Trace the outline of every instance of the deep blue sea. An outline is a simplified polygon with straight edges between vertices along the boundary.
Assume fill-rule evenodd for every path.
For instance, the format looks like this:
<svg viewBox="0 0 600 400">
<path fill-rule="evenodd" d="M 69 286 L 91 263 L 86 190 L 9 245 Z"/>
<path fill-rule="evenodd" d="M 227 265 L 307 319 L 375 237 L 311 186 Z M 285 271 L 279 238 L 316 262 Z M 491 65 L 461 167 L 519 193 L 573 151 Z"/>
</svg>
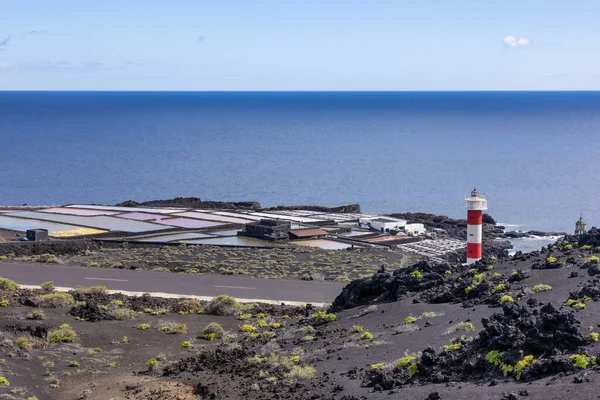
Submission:
<svg viewBox="0 0 600 400">
<path fill-rule="evenodd" d="M 489 213 L 501 222 L 518 225 L 512 228 L 571 231 L 581 211 L 590 225 L 600 225 L 600 92 L 0 92 L 0 204 L 117 203 L 131 198 L 139 201 L 193 195 L 208 200 L 258 200 L 265 206 L 301 204 L 335 205 L 360 202 L 365 213 L 419 211 L 463 217 L 463 197 L 475 186 L 488 197 Z"/>
</svg>

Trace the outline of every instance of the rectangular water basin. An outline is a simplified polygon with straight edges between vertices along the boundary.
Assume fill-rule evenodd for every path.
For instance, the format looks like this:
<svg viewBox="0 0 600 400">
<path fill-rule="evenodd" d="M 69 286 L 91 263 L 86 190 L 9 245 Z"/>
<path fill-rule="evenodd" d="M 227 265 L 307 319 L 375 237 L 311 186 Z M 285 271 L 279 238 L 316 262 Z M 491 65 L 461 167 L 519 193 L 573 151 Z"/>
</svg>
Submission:
<svg viewBox="0 0 600 400">
<path fill-rule="evenodd" d="M 211 239 L 189 240 L 184 241 L 184 243 L 189 244 L 217 245 L 218 246 L 240 246 L 261 247 L 268 246 L 269 242 L 251 238 L 241 237 L 224 237 Z"/>
<path fill-rule="evenodd" d="M 66 232 L 81 229 L 81 227 L 70 225 L 51 222 L 33 219 L 23 219 L 2 215 L 0 218 L 0 229 L 19 231 L 23 232 L 30 229 L 47 229 L 50 235 L 54 235 L 54 232 Z"/>
<path fill-rule="evenodd" d="M 182 212 L 184 213 L 179 213 L 172 215 L 174 216 L 185 217 L 205 220 L 222 222 L 226 223 L 245 224 L 253 221 L 251 219 L 247 219 L 218 215 L 206 213 L 194 212 Z"/>
<path fill-rule="evenodd" d="M 80 209 L 65 207 L 54 207 L 56 208 L 41 209 L 36 211 L 47 213 L 64 214 L 71 215 L 88 216 L 107 215 L 111 215 L 118 214 L 119 211 L 95 210 L 91 209 Z"/>
<path fill-rule="evenodd" d="M 170 242 L 186 240 L 193 239 L 197 239 L 210 238 L 215 236 L 213 236 L 201 233 L 188 232 L 186 233 L 173 234 L 167 235 L 163 235 L 138 239 L 135 241 L 144 242 Z"/>
<path fill-rule="evenodd" d="M 60 223 L 78 225 L 86 227 L 94 228 L 112 231 L 139 232 L 161 230 L 168 229 L 163 225 L 129 220 L 108 216 L 85 216 L 67 215 L 36 212 L 20 212 L 9 215 L 14 217 L 35 219 Z"/>
<path fill-rule="evenodd" d="M 328 240 L 318 239 L 313 240 L 306 240 L 291 242 L 296 245 L 315 247 L 328 250 L 339 250 L 348 248 L 353 245 Z"/>
<path fill-rule="evenodd" d="M 65 207 L 72 208 L 87 209 L 104 210 L 108 211 L 129 212 L 141 212 L 158 213 L 160 214 L 167 213 L 165 214 L 178 212 L 185 211 L 185 209 L 175 208 L 144 208 L 122 207 L 112 206 L 90 205 L 69 205 Z"/>
</svg>

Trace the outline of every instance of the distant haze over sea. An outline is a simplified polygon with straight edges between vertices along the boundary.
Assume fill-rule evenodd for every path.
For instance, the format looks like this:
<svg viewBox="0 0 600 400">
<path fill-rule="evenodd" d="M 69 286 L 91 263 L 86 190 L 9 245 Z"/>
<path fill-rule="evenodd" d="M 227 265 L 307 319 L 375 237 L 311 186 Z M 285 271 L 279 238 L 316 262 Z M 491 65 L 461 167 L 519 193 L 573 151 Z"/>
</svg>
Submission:
<svg viewBox="0 0 600 400">
<path fill-rule="evenodd" d="M 516 225 L 516 229 L 572 231 L 581 211 L 590 225 L 600 225 L 600 92 L 0 92 L 0 204 L 114 203 L 133 198 L 137 201 L 195 195 L 207 200 L 257 200 L 265 206 L 306 204 L 335 205 L 359 202 L 366 213 L 384 213 L 416 211 L 464 217 L 463 198 L 474 186 L 487 195 L 491 214 L 498 221 Z"/>
</svg>

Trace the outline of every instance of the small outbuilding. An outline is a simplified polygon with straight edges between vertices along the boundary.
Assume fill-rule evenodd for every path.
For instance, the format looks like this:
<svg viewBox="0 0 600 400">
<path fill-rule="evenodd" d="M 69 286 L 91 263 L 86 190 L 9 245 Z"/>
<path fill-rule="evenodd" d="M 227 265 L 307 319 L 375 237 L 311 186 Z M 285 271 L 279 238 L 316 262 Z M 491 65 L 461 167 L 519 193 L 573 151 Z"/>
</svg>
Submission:
<svg viewBox="0 0 600 400">
<path fill-rule="evenodd" d="M 297 229 L 289 231 L 289 235 L 290 239 L 302 239 L 321 238 L 327 236 L 328 232 L 322 229 L 318 228 L 309 228 L 307 229 Z"/>
<path fill-rule="evenodd" d="M 394 218 L 386 217 L 371 217 L 369 218 L 361 218 L 358 225 L 367 227 L 371 229 L 376 230 L 382 233 L 387 233 L 391 231 L 403 231 L 408 221 Z"/>
<path fill-rule="evenodd" d="M 28 241 L 47 241 L 48 239 L 48 230 L 44 229 L 32 229 L 26 231 L 26 237 Z"/>
<path fill-rule="evenodd" d="M 258 221 L 246 224 L 244 230 L 238 233 L 239 236 L 243 236 L 272 241 L 287 240 L 289 239 L 288 233 L 289 233 L 291 226 L 290 222 L 280 220 L 262 219 Z"/>
</svg>

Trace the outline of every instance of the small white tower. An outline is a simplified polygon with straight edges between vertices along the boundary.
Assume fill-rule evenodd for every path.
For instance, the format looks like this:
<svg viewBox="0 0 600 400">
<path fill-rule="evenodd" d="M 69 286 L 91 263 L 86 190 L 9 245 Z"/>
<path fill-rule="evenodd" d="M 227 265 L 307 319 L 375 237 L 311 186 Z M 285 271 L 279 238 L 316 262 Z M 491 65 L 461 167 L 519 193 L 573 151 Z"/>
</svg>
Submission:
<svg viewBox="0 0 600 400">
<path fill-rule="evenodd" d="M 467 210 L 467 264 L 471 264 L 482 258 L 482 219 L 483 211 L 488 209 L 486 198 L 474 189 L 469 196 L 465 197 L 465 207 Z"/>
</svg>

